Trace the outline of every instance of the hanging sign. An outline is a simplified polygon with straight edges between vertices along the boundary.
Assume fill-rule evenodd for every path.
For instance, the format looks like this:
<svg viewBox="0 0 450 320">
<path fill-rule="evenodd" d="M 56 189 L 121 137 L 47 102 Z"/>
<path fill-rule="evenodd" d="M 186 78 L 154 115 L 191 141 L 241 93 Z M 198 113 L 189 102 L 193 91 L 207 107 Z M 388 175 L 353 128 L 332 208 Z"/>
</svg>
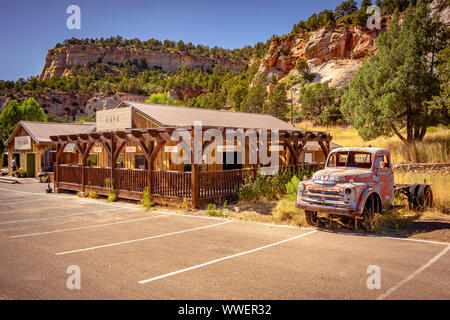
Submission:
<svg viewBox="0 0 450 320">
<path fill-rule="evenodd" d="M 74 153 L 76 151 L 76 147 L 74 143 L 68 143 L 64 149 L 63 152 L 70 153 Z"/>
<path fill-rule="evenodd" d="M 31 140 L 30 136 L 16 136 L 14 140 L 14 144 L 15 150 L 30 150 L 31 148 Z"/>
<path fill-rule="evenodd" d="M 179 146 L 177 145 L 173 146 L 165 146 L 165 149 L 164 147 L 165 152 L 170 153 L 174 153 L 179 152 Z"/>
</svg>

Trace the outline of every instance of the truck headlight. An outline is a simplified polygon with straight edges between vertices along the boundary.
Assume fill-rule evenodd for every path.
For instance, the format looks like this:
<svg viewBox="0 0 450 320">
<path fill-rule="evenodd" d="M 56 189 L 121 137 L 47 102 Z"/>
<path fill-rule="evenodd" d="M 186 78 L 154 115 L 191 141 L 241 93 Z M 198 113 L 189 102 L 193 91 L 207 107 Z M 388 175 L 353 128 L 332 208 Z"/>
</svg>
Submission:
<svg viewBox="0 0 450 320">
<path fill-rule="evenodd" d="M 305 189 L 305 187 L 303 183 L 300 183 L 298 187 L 298 191 L 301 192 L 303 192 Z"/>
<path fill-rule="evenodd" d="M 346 188 L 344 191 L 347 196 L 350 197 L 352 195 L 353 191 L 351 188 Z"/>
</svg>

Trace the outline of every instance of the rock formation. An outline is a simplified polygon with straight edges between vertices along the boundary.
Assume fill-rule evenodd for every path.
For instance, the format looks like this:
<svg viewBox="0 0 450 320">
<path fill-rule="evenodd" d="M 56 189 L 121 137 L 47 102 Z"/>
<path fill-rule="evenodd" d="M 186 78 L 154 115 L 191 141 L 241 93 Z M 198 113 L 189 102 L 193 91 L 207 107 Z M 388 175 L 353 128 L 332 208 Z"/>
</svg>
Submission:
<svg viewBox="0 0 450 320">
<path fill-rule="evenodd" d="M 225 67 L 231 70 L 239 71 L 247 64 L 243 61 L 226 59 L 217 59 L 210 57 L 198 55 L 155 51 L 144 49 L 138 49 L 131 47 L 105 48 L 92 45 L 71 45 L 49 50 L 45 60 L 45 64 L 42 72 L 40 76 L 40 80 L 47 80 L 53 77 L 58 77 L 70 75 L 74 70 L 77 65 L 84 66 L 90 63 L 94 63 L 100 60 L 117 64 L 128 60 L 141 59 L 145 60 L 149 68 L 159 67 L 164 71 L 168 71 L 175 72 L 180 68 L 187 65 L 193 68 L 200 67 L 205 70 L 214 65 Z"/>
</svg>

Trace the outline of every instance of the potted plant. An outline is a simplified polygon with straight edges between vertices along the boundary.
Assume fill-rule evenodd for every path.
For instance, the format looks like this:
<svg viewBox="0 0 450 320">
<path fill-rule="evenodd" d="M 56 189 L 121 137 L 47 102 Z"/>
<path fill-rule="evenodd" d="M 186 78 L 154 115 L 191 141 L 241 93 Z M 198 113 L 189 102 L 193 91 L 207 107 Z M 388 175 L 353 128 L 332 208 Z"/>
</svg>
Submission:
<svg viewBox="0 0 450 320">
<path fill-rule="evenodd" d="M 38 176 L 40 183 L 48 183 L 49 180 L 49 176 L 45 173 L 39 173 Z"/>
<path fill-rule="evenodd" d="M 24 170 L 20 169 L 19 172 L 18 176 L 21 178 L 25 178 L 26 176 L 26 172 Z"/>
</svg>

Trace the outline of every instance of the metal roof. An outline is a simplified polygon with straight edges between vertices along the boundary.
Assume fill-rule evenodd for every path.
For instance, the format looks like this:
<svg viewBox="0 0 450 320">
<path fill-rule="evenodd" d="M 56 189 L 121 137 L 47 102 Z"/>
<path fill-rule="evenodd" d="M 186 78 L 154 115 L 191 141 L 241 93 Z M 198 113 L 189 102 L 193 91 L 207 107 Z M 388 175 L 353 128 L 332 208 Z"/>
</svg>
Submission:
<svg viewBox="0 0 450 320">
<path fill-rule="evenodd" d="M 96 126 L 94 122 L 74 123 L 67 123 L 45 122 L 23 121 L 21 120 L 16 126 L 9 138 L 6 140 L 6 144 L 8 144 L 10 140 L 17 132 L 20 126 L 25 130 L 36 143 L 53 143 L 49 136 L 71 134 L 86 133 L 90 132 L 95 131 Z"/>
<path fill-rule="evenodd" d="M 270 115 L 255 113 L 235 112 L 223 110 L 217 110 L 177 106 L 150 104 L 131 101 L 123 101 L 116 107 L 128 106 L 148 117 L 153 121 L 161 126 L 193 126 L 195 121 L 201 121 L 203 126 L 244 128 L 253 129 L 289 130 L 294 131 L 304 131 L 293 126 L 288 123 Z"/>
</svg>

